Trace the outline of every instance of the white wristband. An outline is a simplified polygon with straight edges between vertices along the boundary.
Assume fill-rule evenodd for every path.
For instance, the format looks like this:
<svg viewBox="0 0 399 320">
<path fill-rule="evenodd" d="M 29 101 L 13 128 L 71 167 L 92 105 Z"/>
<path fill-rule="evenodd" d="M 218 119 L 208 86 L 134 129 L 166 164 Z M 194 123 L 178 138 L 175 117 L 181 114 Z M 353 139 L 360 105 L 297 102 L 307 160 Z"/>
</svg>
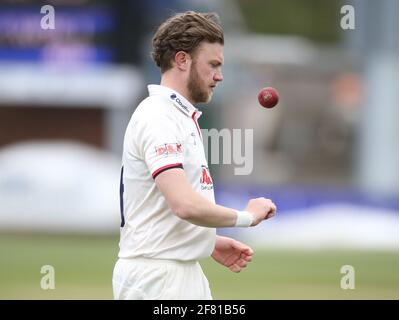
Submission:
<svg viewBox="0 0 399 320">
<path fill-rule="evenodd" d="M 237 227 L 249 227 L 252 225 L 253 221 L 253 215 L 250 213 L 246 211 L 241 211 L 235 210 L 237 214 L 237 218 L 236 222 L 234 226 Z"/>
</svg>

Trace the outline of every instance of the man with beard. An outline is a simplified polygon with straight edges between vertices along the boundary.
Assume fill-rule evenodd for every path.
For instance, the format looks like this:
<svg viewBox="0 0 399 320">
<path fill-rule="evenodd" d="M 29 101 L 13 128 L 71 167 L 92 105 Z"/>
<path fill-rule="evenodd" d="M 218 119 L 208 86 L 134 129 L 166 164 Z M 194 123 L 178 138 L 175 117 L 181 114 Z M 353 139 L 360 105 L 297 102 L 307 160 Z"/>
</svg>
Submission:
<svg viewBox="0 0 399 320">
<path fill-rule="evenodd" d="M 221 70 L 224 60 L 223 54 L 224 36 L 216 14 L 189 11 L 173 16 L 160 25 L 153 39 L 153 58 L 161 72 L 161 85 L 148 85 L 149 96 L 141 102 L 132 115 L 125 134 L 120 186 L 121 226 L 120 249 L 113 275 L 114 299 L 212 299 L 209 285 L 198 261 L 209 256 L 234 272 L 240 272 L 252 258 L 253 251 L 249 246 L 230 238 L 216 235 L 216 227 L 252 227 L 275 215 L 276 207 L 271 200 L 263 198 L 251 199 L 243 212 L 215 204 L 213 184 L 205 155 L 198 119 L 202 113 L 193 105 L 210 102 L 215 87 L 224 79 Z"/>
</svg>

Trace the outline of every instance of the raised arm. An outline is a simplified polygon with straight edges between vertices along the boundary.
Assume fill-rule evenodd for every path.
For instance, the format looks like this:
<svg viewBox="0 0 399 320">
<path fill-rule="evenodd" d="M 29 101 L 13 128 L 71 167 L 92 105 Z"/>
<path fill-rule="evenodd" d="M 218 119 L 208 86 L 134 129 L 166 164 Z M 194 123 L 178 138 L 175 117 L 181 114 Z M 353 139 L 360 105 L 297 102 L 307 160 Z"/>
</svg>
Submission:
<svg viewBox="0 0 399 320">
<path fill-rule="evenodd" d="M 254 226 L 258 224 L 262 221 L 275 215 L 276 207 L 270 199 L 260 198 L 250 200 L 244 211 L 239 211 L 219 205 L 213 203 L 193 190 L 187 178 L 183 169 L 176 168 L 162 172 L 154 179 L 157 186 L 166 199 L 168 204 L 173 212 L 180 218 L 188 221 L 194 224 L 207 227 L 215 227 Z"/>
</svg>

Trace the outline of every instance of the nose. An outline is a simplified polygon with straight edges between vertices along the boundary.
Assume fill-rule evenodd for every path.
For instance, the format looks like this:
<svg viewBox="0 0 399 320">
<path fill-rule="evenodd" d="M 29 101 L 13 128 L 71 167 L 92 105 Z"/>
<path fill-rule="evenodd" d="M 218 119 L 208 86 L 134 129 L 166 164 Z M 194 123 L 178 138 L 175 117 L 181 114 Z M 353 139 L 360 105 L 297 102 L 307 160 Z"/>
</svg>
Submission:
<svg viewBox="0 0 399 320">
<path fill-rule="evenodd" d="M 214 81 L 219 81 L 217 82 L 223 81 L 223 76 L 221 71 L 219 71 L 215 73 L 214 77 Z"/>
</svg>

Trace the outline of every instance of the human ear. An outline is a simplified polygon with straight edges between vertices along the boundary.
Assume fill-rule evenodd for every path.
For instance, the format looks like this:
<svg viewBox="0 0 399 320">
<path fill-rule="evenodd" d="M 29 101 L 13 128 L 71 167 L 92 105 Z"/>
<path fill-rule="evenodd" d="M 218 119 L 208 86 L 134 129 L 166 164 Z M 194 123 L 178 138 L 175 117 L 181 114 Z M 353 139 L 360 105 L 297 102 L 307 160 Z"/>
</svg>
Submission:
<svg viewBox="0 0 399 320">
<path fill-rule="evenodd" d="M 187 70 L 188 68 L 188 62 L 190 58 L 188 53 L 184 51 L 178 51 L 175 55 L 175 62 L 177 67 L 181 70 Z"/>
</svg>

